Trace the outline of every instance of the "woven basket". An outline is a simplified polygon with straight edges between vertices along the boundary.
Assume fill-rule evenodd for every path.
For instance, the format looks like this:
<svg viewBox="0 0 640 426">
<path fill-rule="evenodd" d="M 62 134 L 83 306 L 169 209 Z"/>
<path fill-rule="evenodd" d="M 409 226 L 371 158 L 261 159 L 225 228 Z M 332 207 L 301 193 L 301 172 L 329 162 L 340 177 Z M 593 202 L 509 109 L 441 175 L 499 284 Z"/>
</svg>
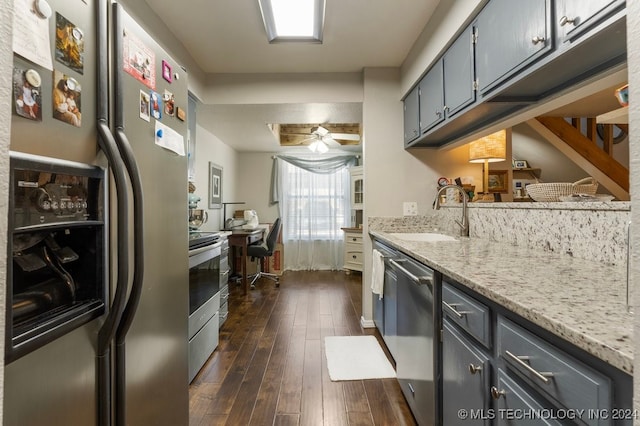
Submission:
<svg viewBox="0 0 640 426">
<path fill-rule="evenodd" d="M 595 195 L 598 187 L 598 182 L 592 177 L 588 177 L 573 183 L 542 183 L 530 184 L 525 187 L 528 194 L 534 201 L 543 202 L 549 202 L 560 201 L 560 197 L 573 195 L 574 194 L 582 194 Z"/>
</svg>

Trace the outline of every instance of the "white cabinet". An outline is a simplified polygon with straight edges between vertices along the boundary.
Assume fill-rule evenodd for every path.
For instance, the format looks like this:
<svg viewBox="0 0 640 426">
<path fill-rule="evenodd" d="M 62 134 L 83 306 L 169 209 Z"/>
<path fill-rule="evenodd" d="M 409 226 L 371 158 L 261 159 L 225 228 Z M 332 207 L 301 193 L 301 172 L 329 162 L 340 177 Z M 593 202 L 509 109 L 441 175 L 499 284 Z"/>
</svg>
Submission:
<svg viewBox="0 0 640 426">
<path fill-rule="evenodd" d="M 351 183 L 350 187 L 351 195 L 351 210 L 362 210 L 364 207 L 364 185 L 363 170 L 362 166 L 356 166 L 349 169 Z"/>
<path fill-rule="evenodd" d="M 348 271 L 358 271 L 362 272 L 363 268 L 363 246 L 362 229 L 358 228 L 341 228 L 344 232 L 344 269 Z"/>
</svg>

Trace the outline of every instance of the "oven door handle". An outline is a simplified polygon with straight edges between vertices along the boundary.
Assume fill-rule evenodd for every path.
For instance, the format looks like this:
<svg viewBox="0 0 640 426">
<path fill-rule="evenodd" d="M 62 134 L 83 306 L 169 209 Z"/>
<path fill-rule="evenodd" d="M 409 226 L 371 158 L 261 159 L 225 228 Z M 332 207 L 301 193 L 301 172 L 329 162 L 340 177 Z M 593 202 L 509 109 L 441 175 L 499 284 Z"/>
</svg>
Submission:
<svg viewBox="0 0 640 426">
<path fill-rule="evenodd" d="M 207 251 L 221 247 L 222 243 L 221 242 L 217 242 L 217 243 L 212 244 L 201 247 L 195 249 L 189 250 L 189 257 L 191 257 Z"/>
</svg>

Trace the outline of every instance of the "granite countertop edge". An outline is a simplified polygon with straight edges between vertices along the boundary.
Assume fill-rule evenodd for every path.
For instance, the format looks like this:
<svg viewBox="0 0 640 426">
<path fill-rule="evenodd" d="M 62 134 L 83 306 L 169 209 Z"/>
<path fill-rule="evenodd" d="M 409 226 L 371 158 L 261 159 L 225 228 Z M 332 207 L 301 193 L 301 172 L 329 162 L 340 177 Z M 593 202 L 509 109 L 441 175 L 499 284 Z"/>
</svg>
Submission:
<svg viewBox="0 0 640 426">
<path fill-rule="evenodd" d="M 370 235 L 433 268 L 457 282 L 609 364 L 629 374 L 633 374 L 633 314 L 628 312 L 626 304 L 626 267 L 595 263 L 565 255 L 481 239 L 461 237 L 456 241 L 422 242 L 407 241 L 397 238 L 392 233 L 379 230 L 369 230 Z"/>
</svg>

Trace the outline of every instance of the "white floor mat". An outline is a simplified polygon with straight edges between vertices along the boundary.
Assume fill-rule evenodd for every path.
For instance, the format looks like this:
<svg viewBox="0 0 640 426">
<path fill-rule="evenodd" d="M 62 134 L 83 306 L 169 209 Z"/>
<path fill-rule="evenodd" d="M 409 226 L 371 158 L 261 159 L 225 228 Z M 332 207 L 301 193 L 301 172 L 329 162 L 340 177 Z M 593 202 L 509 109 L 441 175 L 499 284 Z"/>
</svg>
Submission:
<svg viewBox="0 0 640 426">
<path fill-rule="evenodd" d="M 396 377 L 395 371 L 383 351 L 378 342 L 374 336 L 327 336 L 325 339 L 325 350 L 329 375 L 332 381 L 354 380 L 388 378 Z"/>
</svg>

